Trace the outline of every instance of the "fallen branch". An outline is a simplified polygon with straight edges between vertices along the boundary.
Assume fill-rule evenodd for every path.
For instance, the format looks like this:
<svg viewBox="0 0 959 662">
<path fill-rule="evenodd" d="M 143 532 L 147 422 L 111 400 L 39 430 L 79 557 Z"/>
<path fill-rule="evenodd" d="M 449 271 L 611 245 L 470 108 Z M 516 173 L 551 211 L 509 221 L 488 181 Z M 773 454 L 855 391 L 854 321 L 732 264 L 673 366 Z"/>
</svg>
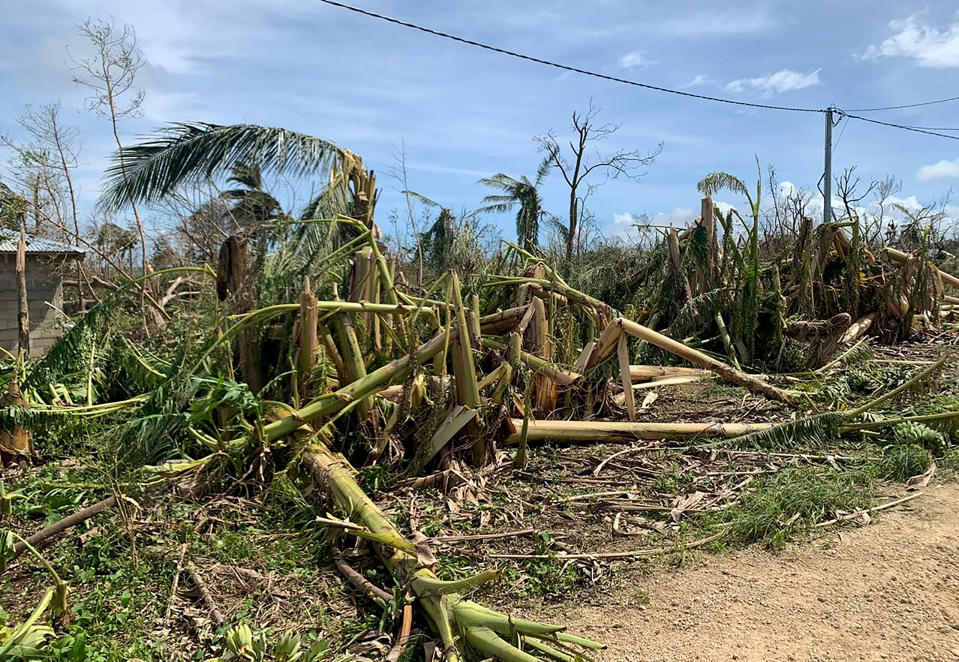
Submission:
<svg viewBox="0 0 959 662">
<path fill-rule="evenodd" d="M 38 548 L 60 533 L 77 525 L 111 508 L 117 504 L 117 496 L 112 496 L 59 520 L 35 533 L 26 539 L 26 543 L 22 542 L 17 542 L 10 560 L 14 559 L 28 549 L 28 545 Z"/>
<path fill-rule="evenodd" d="M 396 643 L 386 656 L 385 662 L 397 662 L 404 652 L 411 633 L 412 617 L 412 596 L 407 592 L 402 611 L 402 618 L 401 622 L 400 633 Z"/>
<path fill-rule="evenodd" d="M 187 544 L 185 543 L 180 546 L 178 561 L 171 587 L 170 595 L 168 603 L 164 613 L 164 620 L 169 621 L 178 589 L 180 579 L 184 565 L 185 555 L 187 548 Z"/>
<path fill-rule="evenodd" d="M 924 495 L 923 491 L 903 497 L 894 500 L 868 509 L 860 510 L 826 521 L 815 524 L 813 528 L 823 528 L 837 523 L 842 521 L 846 521 L 860 517 L 864 514 L 883 511 L 910 501 Z"/>
<path fill-rule="evenodd" d="M 361 574 L 354 569 L 339 555 L 334 558 L 334 563 L 337 568 L 349 582 L 369 599 L 380 606 L 384 606 L 392 601 L 393 596 L 382 589 L 374 585 Z"/>
<path fill-rule="evenodd" d="M 526 560 L 609 560 L 653 557 L 697 548 L 718 540 L 728 534 L 728 528 L 718 533 L 687 544 L 679 544 L 667 547 L 618 552 L 570 553 L 561 552 L 554 554 L 490 554 L 489 558 L 497 559 Z"/>
<path fill-rule="evenodd" d="M 523 529 L 521 530 L 483 534 L 436 536 L 428 539 L 428 542 L 444 543 L 489 540 L 532 535 L 536 533 L 536 529 Z"/>
<path fill-rule="evenodd" d="M 203 601 L 206 605 L 210 613 L 212 619 L 218 628 L 226 624 L 226 619 L 220 611 L 199 571 L 192 561 L 187 561 L 185 567 L 186 571 L 197 588 Z"/>
</svg>

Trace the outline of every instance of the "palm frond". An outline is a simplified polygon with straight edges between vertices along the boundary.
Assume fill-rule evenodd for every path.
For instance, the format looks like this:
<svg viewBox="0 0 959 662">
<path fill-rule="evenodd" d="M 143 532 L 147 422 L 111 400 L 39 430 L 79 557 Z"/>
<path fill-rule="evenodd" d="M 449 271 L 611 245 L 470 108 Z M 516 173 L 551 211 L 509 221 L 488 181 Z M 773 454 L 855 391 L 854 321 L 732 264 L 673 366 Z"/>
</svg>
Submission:
<svg viewBox="0 0 959 662">
<path fill-rule="evenodd" d="M 238 184 L 242 186 L 246 189 L 257 190 L 263 190 L 262 172 L 259 166 L 255 163 L 238 163 L 231 168 L 230 175 L 226 181 Z"/>
<path fill-rule="evenodd" d="M 705 195 L 711 196 L 721 190 L 727 190 L 744 195 L 751 200 L 748 189 L 743 181 L 736 177 L 728 173 L 722 172 L 716 172 L 706 175 L 697 185 L 698 190 Z"/>
<path fill-rule="evenodd" d="M 442 206 L 437 202 L 425 196 L 414 191 L 408 190 L 404 190 L 403 193 L 420 202 L 432 208 L 441 208 Z"/>
<path fill-rule="evenodd" d="M 491 198 L 503 196 L 489 196 L 482 201 L 491 203 L 477 209 L 477 212 L 482 213 L 503 213 L 511 211 L 517 203 L 516 201 L 504 202 L 494 202 Z"/>
<path fill-rule="evenodd" d="M 678 311 L 666 331 L 667 335 L 675 337 L 684 337 L 694 330 L 696 325 L 711 322 L 717 313 L 725 311 L 729 308 L 731 296 L 730 288 L 722 287 L 704 292 L 686 301 L 682 308 Z"/>
<path fill-rule="evenodd" d="M 828 412 L 822 414 L 812 415 L 776 425 L 770 428 L 720 442 L 715 445 L 734 445 L 738 447 L 751 447 L 761 449 L 781 449 L 801 446 L 806 447 L 823 445 L 839 436 L 842 424 L 846 422 L 846 418 L 842 413 Z"/>
<path fill-rule="evenodd" d="M 503 173 L 498 173 L 490 177 L 481 179 L 475 183 L 496 188 L 509 192 L 513 189 L 521 185 L 522 183 Z"/>
<path fill-rule="evenodd" d="M 264 127 L 256 125 L 220 125 L 204 123 L 176 123 L 159 131 L 155 137 L 123 149 L 113 155 L 111 164 L 106 171 L 104 189 L 99 205 L 105 210 L 116 211 L 132 201 L 156 201 L 181 184 L 215 178 L 239 166 L 253 164 L 266 174 L 284 173 L 293 176 L 302 176 L 330 169 L 336 161 L 350 162 L 356 159 L 351 153 L 326 140 L 281 128 Z"/>
<path fill-rule="evenodd" d="M 553 166 L 554 162 L 551 155 L 547 154 L 543 159 L 537 168 L 534 182 L 534 186 L 539 186 L 546 177 Z"/>
</svg>

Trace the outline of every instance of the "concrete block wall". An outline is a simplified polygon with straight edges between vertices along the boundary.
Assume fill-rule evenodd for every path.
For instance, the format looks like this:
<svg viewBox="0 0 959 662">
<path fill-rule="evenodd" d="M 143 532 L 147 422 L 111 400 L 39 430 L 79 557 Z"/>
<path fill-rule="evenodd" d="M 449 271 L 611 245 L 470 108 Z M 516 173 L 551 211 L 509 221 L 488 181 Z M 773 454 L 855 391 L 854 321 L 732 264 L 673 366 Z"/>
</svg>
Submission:
<svg viewBox="0 0 959 662">
<path fill-rule="evenodd" d="M 63 335 L 62 315 L 57 311 L 62 308 L 63 298 L 61 272 L 63 260 L 53 257 L 28 254 L 26 267 L 28 299 L 30 320 L 31 356 L 42 356 Z M 0 346 L 14 354 L 18 348 L 17 317 L 18 310 L 17 293 L 17 279 L 14 254 L 2 254 L 0 258 Z"/>
</svg>

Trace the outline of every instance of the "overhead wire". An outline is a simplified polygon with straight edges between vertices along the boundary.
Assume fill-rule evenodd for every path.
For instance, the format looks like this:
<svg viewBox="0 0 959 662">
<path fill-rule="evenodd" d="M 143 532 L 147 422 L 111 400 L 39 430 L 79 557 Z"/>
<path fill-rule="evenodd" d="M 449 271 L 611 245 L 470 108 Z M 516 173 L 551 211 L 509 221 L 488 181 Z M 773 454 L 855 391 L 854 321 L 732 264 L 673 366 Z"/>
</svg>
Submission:
<svg viewBox="0 0 959 662">
<path fill-rule="evenodd" d="M 771 110 L 814 113 L 823 113 L 826 109 L 786 106 L 756 103 L 693 93 L 609 75 L 516 52 L 419 25 L 333 0 L 316 0 L 322 3 L 439 37 L 493 52 L 555 68 L 613 82 L 686 97 L 715 102 Z"/>
<path fill-rule="evenodd" d="M 952 97 L 941 99 L 907 104 L 881 107 L 849 109 L 849 112 L 873 112 L 891 110 L 903 109 L 940 104 L 959 100 L 959 96 Z"/>
<path fill-rule="evenodd" d="M 816 108 L 757 103 L 695 93 L 618 77 L 517 52 L 420 25 L 334 0 L 315 0 L 321 3 L 420 32 L 492 52 L 558 69 L 612 82 L 704 101 L 768 110 L 813 113 L 825 113 L 831 110 L 839 114 L 841 118 L 853 119 L 884 126 L 948 139 L 959 140 L 959 136 L 948 135 L 940 131 L 959 131 L 951 128 L 922 127 L 883 121 L 854 114 L 860 112 L 872 112 L 912 108 L 959 101 L 959 96 L 913 103 L 880 107 L 845 110 L 833 107 L 827 108 Z"/>
<path fill-rule="evenodd" d="M 950 135 L 936 131 L 914 126 L 883 121 L 852 114 L 839 109 L 835 110 L 846 118 L 858 120 L 883 126 L 925 134 L 953 140 L 959 140 L 959 136 Z"/>
</svg>

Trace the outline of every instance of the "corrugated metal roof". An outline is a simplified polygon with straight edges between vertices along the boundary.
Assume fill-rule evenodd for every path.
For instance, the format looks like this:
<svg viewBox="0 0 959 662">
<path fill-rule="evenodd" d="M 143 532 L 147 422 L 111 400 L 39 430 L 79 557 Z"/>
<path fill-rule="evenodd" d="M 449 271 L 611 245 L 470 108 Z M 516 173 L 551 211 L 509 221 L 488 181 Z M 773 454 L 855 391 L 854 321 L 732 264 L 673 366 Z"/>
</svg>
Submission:
<svg viewBox="0 0 959 662">
<path fill-rule="evenodd" d="M 26 240 L 26 253 L 32 253 L 55 254 L 66 254 L 81 255 L 86 253 L 86 250 L 80 247 L 61 243 L 45 238 L 27 235 Z M 5 253 L 16 253 L 19 241 L 19 234 L 0 233 L 0 254 Z"/>
</svg>

